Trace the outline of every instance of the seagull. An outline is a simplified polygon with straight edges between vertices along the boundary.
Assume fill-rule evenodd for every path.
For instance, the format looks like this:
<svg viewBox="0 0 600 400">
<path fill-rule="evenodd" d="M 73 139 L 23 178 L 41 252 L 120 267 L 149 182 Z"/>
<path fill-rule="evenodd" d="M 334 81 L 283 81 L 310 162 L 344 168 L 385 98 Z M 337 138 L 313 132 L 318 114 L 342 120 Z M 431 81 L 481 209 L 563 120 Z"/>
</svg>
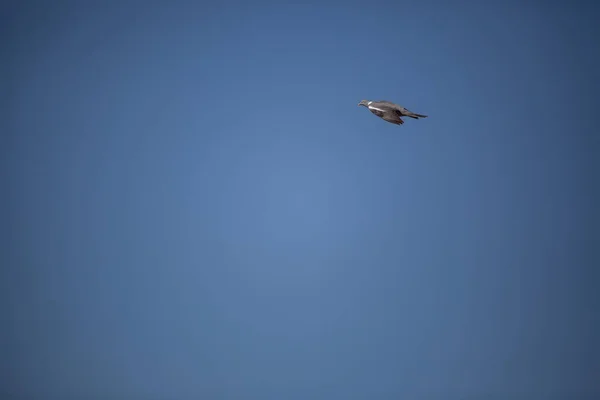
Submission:
<svg viewBox="0 0 600 400">
<path fill-rule="evenodd" d="M 401 117 L 408 117 L 416 119 L 425 118 L 428 116 L 415 113 L 403 107 L 388 101 L 383 100 L 377 101 L 362 100 L 358 105 L 367 107 L 372 113 L 388 122 L 398 125 L 404 124 L 404 122 Z"/>
</svg>

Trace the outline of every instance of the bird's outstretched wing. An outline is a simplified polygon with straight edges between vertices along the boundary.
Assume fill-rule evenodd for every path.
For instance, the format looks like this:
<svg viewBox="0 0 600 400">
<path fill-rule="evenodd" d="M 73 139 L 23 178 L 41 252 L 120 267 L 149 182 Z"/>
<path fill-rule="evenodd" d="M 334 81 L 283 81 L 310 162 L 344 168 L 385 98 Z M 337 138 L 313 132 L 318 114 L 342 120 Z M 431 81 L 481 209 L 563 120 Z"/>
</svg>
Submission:
<svg viewBox="0 0 600 400">
<path fill-rule="evenodd" d="M 399 125 L 403 124 L 404 122 L 400 117 L 400 116 L 396 114 L 389 112 L 391 113 L 387 113 L 382 117 L 385 121 Z"/>
<path fill-rule="evenodd" d="M 379 117 L 383 117 L 385 113 L 385 111 L 381 109 L 375 108 L 369 108 L 370 111 L 374 114 Z"/>
<path fill-rule="evenodd" d="M 374 103 L 378 106 L 385 109 L 394 111 L 400 115 L 404 115 L 405 111 L 406 112 L 410 113 L 410 111 L 403 107 L 390 101 L 385 100 L 381 100 Z"/>
<path fill-rule="evenodd" d="M 393 106 L 393 110 L 400 116 L 410 117 L 413 118 L 417 119 L 422 118 L 426 118 L 427 116 L 422 114 L 418 114 L 402 106 L 401 106 L 394 104 Z"/>
<path fill-rule="evenodd" d="M 401 118 L 401 116 L 395 109 L 391 108 L 386 108 L 381 118 L 388 122 L 393 123 L 399 125 L 403 124 L 404 122 Z"/>
</svg>

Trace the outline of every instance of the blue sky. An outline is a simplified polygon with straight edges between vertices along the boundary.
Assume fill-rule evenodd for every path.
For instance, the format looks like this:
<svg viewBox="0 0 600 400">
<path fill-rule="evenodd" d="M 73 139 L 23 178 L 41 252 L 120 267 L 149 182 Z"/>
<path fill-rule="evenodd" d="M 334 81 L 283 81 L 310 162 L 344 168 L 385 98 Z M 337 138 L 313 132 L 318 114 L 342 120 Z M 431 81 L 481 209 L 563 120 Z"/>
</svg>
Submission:
<svg viewBox="0 0 600 400">
<path fill-rule="evenodd" d="M 358 2 L 287 5 L 271 3 L 129 2 L 27 2 L 2 6 L 0 84 L 2 111 L 2 229 L 0 389 L 4 399 L 539 399 L 591 399 L 600 397 L 600 386 L 591 373 L 600 369 L 598 295 L 597 209 L 597 113 L 600 61 L 597 51 L 597 7 L 588 2 L 459 5 L 442 2 Z M 363 99 L 387 99 L 430 117 L 395 127 L 356 105 Z"/>
</svg>

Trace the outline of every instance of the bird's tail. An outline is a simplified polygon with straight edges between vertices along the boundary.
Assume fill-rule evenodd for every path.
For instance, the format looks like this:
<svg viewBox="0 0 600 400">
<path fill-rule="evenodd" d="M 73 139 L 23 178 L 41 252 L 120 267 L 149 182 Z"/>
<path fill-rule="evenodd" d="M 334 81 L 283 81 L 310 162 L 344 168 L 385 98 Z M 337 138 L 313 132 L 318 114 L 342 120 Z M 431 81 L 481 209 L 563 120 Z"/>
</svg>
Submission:
<svg viewBox="0 0 600 400">
<path fill-rule="evenodd" d="M 426 118 L 427 116 L 428 115 L 424 115 L 415 113 L 410 113 L 412 114 L 408 115 L 410 117 L 416 119 L 422 118 Z"/>
</svg>

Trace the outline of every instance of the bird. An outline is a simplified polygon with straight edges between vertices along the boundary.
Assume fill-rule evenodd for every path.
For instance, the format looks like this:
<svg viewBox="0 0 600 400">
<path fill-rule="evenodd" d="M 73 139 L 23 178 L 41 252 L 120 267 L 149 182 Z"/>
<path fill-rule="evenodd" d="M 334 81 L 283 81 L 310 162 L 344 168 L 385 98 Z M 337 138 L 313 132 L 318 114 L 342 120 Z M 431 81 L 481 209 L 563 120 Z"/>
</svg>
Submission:
<svg viewBox="0 0 600 400">
<path fill-rule="evenodd" d="M 372 113 L 386 121 L 398 125 L 402 125 L 404 122 L 401 117 L 409 117 L 415 119 L 424 118 L 428 115 L 417 114 L 401 106 L 386 100 L 372 101 L 362 100 L 357 106 L 363 106 L 368 108 Z"/>
</svg>

